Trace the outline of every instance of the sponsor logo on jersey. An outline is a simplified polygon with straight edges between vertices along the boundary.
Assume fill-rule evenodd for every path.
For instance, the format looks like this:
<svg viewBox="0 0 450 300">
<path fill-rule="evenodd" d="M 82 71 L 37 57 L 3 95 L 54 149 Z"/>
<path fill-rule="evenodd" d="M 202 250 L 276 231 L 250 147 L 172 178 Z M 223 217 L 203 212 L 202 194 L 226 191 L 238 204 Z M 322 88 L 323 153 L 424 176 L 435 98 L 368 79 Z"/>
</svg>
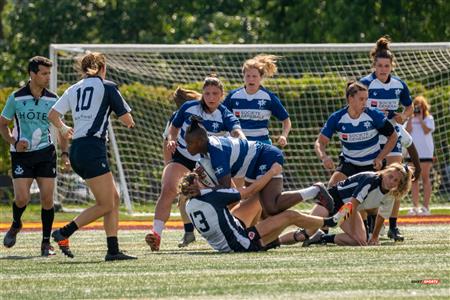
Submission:
<svg viewBox="0 0 450 300">
<path fill-rule="evenodd" d="M 234 113 L 237 118 L 240 118 L 240 111 L 235 111 Z"/>
<path fill-rule="evenodd" d="M 399 106 L 398 103 L 398 99 L 387 100 L 379 101 L 371 99 L 370 102 L 370 107 L 375 107 L 382 111 L 387 110 L 397 110 Z"/>
<path fill-rule="evenodd" d="M 359 142 L 366 141 L 372 138 L 377 134 L 376 130 L 371 130 L 366 132 L 348 133 L 342 133 L 341 136 L 341 140 L 348 142 Z"/>
<path fill-rule="evenodd" d="M 235 111 L 235 116 L 241 118 L 241 119 L 254 120 L 258 121 L 259 120 L 266 120 L 270 119 L 271 113 L 270 111 L 264 110 L 238 110 L 240 111 Z"/>
</svg>

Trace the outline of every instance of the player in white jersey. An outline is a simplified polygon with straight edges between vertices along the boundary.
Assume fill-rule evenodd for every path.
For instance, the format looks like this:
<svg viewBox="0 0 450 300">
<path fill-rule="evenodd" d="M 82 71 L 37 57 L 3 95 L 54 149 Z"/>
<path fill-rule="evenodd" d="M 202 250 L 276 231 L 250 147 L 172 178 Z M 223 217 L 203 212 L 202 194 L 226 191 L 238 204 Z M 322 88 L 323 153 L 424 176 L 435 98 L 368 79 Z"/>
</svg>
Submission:
<svg viewBox="0 0 450 300">
<path fill-rule="evenodd" d="M 333 170 L 335 167 L 333 160 L 326 154 L 325 149 L 334 133 L 337 133 L 342 146 L 342 152 L 340 156 L 340 163 L 331 177 L 328 186 L 333 186 L 338 182 L 360 172 L 380 170 L 383 165 L 383 161 L 386 156 L 394 147 L 397 141 L 398 137 L 392 125 L 387 119 L 382 112 L 376 110 L 372 110 L 366 107 L 367 99 L 368 95 L 367 88 L 359 82 L 350 81 L 347 85 L 346 90 L 346 96 L 348 105 L 332 114 L 327 121 L 322 129 L 320 134 L 315 143 L 315 150 L 317 155 L 321 160 L 326 169 Z M 388 140 L 384 148 L 380 150 L 379 139 L 382 136 L 387 136 Z"/>
<path fill-rule="evenodd" d="M 238 200 L 249 198 L 264 187 L 272 178 L 281 172 L 281 165 L 275 162 L 267 172 L 250 185 L 245 188 L 234 189 L 206 188 L 201 184 L 197 174 L 193 173 L 186 175 L 181 182 L 181 192 L 189 198 L 186 209 L 198 232 L 205 238 L 212 248 L 220 252 L 239 252 L 264 251 L 280 245 L 279 234 L 286 228 L 292 225 L 305 227 L 314 230 L 324 225 L 334 227 L 348 215 L 351 209 L 351 203 L 344 205 L 340 211 L 330 218 L 320 218 L 303 214 L 292 210 L 287 210 L 258 222 L 261 208 L 257 199 L 240 202 Z M 231 211 L 227 206 L 238 203 Z"/>
<path fill-rule="evenodd" d="M 0 118 L 0 132 L 3 138 L 10 146 L 11 159 L 14 194 L 14 200 L 12 205 L 13 221 L 10 228 L 6 234 L 3 242 L 5 247 L 9 248 L 14 246 L 16 242 L 16 237 L 22 226 L 21 216 L 30 200 L 30 189 L 32 184 L 35 179 L 40 191 L 42 231 L 43 237 L 41 245 L 41 256 L 55 255 L 54 250 L 50 243 L 50 237 L 54 216 L 53 192 L 55 187 L 56 167 L 56 152 L 50 134 L 50 124 L 47 117 L 49 110 L 58 99 L 57 95 L 46 89 L 49 83 L 52 63 L 47 57 L 35 56 L 28 61 L 28 73 L 30 80 L 27 84 L 9 96 Z M 67 169 L 70 168 L 67 151 L 68 141 L 59 135 L 58 140 L 61 147 L 61 159 Z M 14 126 L 12 134 L 9 126 L 14 119 Z"/>
<path fill-rule="evenodd" d="M 185 132 L 190 123 L 191 116 L 198 116 L 206 120 L 206 126 L 209 134 L 214 135 L 219 135 L 227 132 L 236 137 L 245 138 L 243 134 L 238 120 L 228 109 L 221 104 L 221 100 L 223 96 L 223 84 L 217 77 L 209 76 L 204 81 L 202 91 L 202 97 L 200 101 L 195 100 L 184 103 L 177 112 L 169 129 L 167 147 L 173 154 L 172 161 L 163 169 L 161 193 L 157 201 L 155 211 L 155 215 L 151 232 L 146 235 L 145 239 L 152 251 L 158 251 L 164 226 L 170 215 L 171 206 L 177 195 L 177 184 L 184 174 L 193 170 L 199 157 L 190 154 L 186 149 Z"/>
<path fill-rule="evenodd" d="M 244 87 L 239 88 L 230 92 L 224 100 L 224 104 L 240 121 L 242 129 L 248 140 L 261 142 L 271 144 L 268 127 L 271 116 L 274 115 L 278 120 L 282 122 L 282 132 L 277 142 L 280 147 L 285 147 L 287 144 L 287 138 L 291 128 L 291 122 L 288 113 L 277 96 L 272 92 L 261 85 L 262 80 L 275 74 L 277 70 L 276 61 L 279 57 L 272 55 L 258 55 L 245 61 L 242 70 L 244 81 Z"/>
<path fill-rule="evenodd" d="M 411 186 L 411 180 L 412 174 L 408 167 L 398 163 L 394 163 L 383 170 L 375 172 L 363 172 L 352 176 L 333 187 L 328 189 L 334 200 L 334 211 L 330 211 L 320 204 L 316 205 L 314 211 L 314 215 L 326 217 L 335 212 L 340 207 L 346 203 L 352 203 L 352 212 L 349 218 L 340 226 L 345 233 L 337 234 L 325 234 L 319 231 L 307 241 L 303 244 L 306 246 L 317 243 L 335 243 L 339 245 L 351 245 L 355 246 L 376 245 L 379 243 L 379 233 L 385 219 L 390 216 L 396 199 L 400 199 L 407 194 Z M 368 241 L 365 228 L 359 211 L 378 209 L 378 212 L 372 237 Z M 307 234 L 311 235 L 312 231 L 306 230 Z"/>
<path fill-rule="evenodd" d="M 135 124 L 130 113 L 131 109 L 122 97 L 115 83 L 105 80 L 106 74 L 106 59 L 103 54 L 94 52 L 84 55 L 79 62 L 84 78 L 67 89 L 63 95 L 53 107 L 49 115 L 49 119 L 65 136 L 73 139 L 70 151 L 70 159 L 73 170 L 84 179 L 94 195 L 96 201 L 95 205 L 85 210 L 72 221 L 63 227 L 53 232 L 52 236 L 59 246 L 63 253 L 69 257 L 73 257 L 69 244 L 68 238 L 78 229 L 102 217 L 107 238 L 107 253 L 105 257 L 105 261 L 137 259 L 120 251 L 117 235 L 118 231 L 120 198 L 111 172 L 108 165 L 106 144 L 107 140 L 107 129 L 109 125 L 109 116 L 111 112 L 115 113 L 123 125 L 131 129 Z M 70 111 L 72 115 L 74 128 L 69 127 L 61 121 L 61 116 Z"/>
<path fill-rule="evenodd" d="M 410 117 L 413 115 L 413 109 L 412 100 L 406 83 L 399 78 L 391 74 L 395 66 L 394 55 L 389 46 L 391 41 L 389 37 L 385 36 L 378 39 L 375 46 L 370 53 L 374 72 L 360 80 L 364 85 L 368 86 L 369 96 L 367 106 L 383 111 L 394 126 L 401 139 L 411 139 L 410 135 L 404 129 L 401 125 Z M 388 237 L 401 241 L 403 239 L 397 226 L 397 220 L 400 204 L 400 199 L 394 207 L 392 216 L 389 221 L 389 228 Z M 398 141 L 392 152 L 388 154 L 386 158 L 388 165 L 395 162 L 402 163 L 402 146 L 400 141 Z M 399 113 L 400 103 L 404 108 L 403 112 Z M 381 139 L 380 143 L 383 147 L 386 141 Z"/>
</svg>

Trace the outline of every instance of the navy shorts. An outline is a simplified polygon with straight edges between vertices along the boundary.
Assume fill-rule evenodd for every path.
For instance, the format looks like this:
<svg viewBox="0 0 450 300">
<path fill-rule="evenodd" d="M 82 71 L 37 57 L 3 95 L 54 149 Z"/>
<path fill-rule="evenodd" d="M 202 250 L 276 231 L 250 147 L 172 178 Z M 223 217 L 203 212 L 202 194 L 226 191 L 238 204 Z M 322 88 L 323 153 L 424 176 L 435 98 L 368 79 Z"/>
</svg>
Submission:
<svg viewBox="0 0 450 300">
<path fill-rule="evenodd" d="M 284 161 L 284 157 L 282 151 L 278 148 L 274 146 L 260 143 L 258 146 L 263 147 L 255 161 L 251 163 L 245 176 L 247 180 L 255 180 L 259 177 L 263 175 L 271 168 L 274 163 L 278 163 L 283 165 Z M 281 174 L 279 176 L 275 176 L 281 178 Z"/>
<path fill-rule="evenodd" d="M 169 162 L 175 162 L 180 164 L 184 166 L 191 171 L 193 171 L 194 170 L 196 165 L 196 161 L 194 161 L 184 156 L 176 149 L 175 153 L 172 156 L 172 160 Z"/>
<path fill-rule="evenodd" d="M 106 140 L 95 137 L 84 137 L 73 140 L 70 150 L 70 160 L 72 168 L 78 175 L 84 179 L 88 179 L 100 176 L 111 171 L 110 170 L 107 158 Z"/>
<path fill-rule="evenodd" d="M 49 178 L 56 178 L 56 153 L 54 145 L 51 145 L 47 147 L 39 150 L 28 152 L 11 152 L 12 178 L 36 178 L 40 177 Z"/>
<path fill-rule="evenodd" d="M 344 204 L 337 191 L 337 187 L 335 186 L 332 187 L 327 190 L 332 197 L 334 201 L 334 210 L 333 212 L 329 212 L 329 216 L 331 216 L 337 213 L 339 210 Z M 323 205 L 320 201 L 316 201 L 316 204 L 323 206 Z"/>
<path fill-rule="evenodd" d="M 355 165 L 349 162 L 346 162 L 344 157 L 340 155 L 340 163 L 336 170 L 337 171 L 342 173 L 348 177 L 349 177 L 356 174 L 361 172 L 372 171 L 376 171 L 374 168 L 373 164 L 365 166 L 361 166 Z M 386 164 L 386 160 L 383 160 L 383 167 L 381 168 L 384 168 Z"/>
</svg>

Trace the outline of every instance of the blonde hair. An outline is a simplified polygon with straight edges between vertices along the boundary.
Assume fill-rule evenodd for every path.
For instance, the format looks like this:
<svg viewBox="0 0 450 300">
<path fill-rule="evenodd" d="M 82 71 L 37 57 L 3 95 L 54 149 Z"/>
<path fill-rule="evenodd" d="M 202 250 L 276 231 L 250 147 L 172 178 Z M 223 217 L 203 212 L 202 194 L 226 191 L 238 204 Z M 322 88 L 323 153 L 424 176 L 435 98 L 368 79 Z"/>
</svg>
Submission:
<svg viewBox="0 0 450 300">
<path fill-rule="evenodd" d="M 424 96 L 420 95 L 415 97 L 413 103 L 414 107 L 421 106 L 422 106 L 423 110 L 422 111 L 424 117 L 428 116 L 430 115 L 429 108 L 430 110 L 430 106 L 427 100 Z"/>
<path fill-rule="evenodd" d="M 391 190 L 390 192 L 396 200 L 400 200 L 403 196 L 407 194 L 411 187 L 412 171 L 407 165 L 403 165 L 399 163 L 394 163 L 384 168 L 386 169 L 376 172 L 383 177 L 384 176 L 391 172 L 396 171 L 400 172 L 402 176 L 402 177 L 398 185 L 395 189 Z"/>
<path fill-rule="evenodd" d="M 242 68 L 242 72 L 243 74 L 250 69 L 257 69 L 261 77 L 271 77 L 277 72 L 277 68 L 276 63 L 281 57 L 275 55 L 271 55 L 261 54 L 245 61 Z"/>
<path fill-rule="evenodd" d="M 98 75 L 101 70 L 106 67 L 106 60 L 105 55 L 99 52 L 88 52 L 78 60 L 78 68 L 79 70 L 83 75 L 94 76 Z"/>
<path fill-rule="evenodd" d="M 186 173 L 180 180 L 178 186 L 179 193 L 185 196 L 189 196 L 189 194 L 187 188 L 193 184 L 195 179 L 199 176 L 194 172 L 189 172 L 191 173 Z"/>
<path fill-rule="evenodd" d="M 394 55 L 391 50 L 389 46 L 391 42 L 391 38 L 389 36 L 385 35 L 377 40 L 375 47 L 370 51 L 370 56 L 372 59 L 373 66 L 376 62 L 378 58 L 385 58 L 389 59 L 393 67 L 395 66 Z"/>
<path fill-rule="evenodd" d="M 200 100 L 202 96 L 203 95 L 193 90 L 185 89 L 181 87 L 178 87 L 174 92 L 172 95 L 172 99 L 175 103 L 178 108 L 182 106 L 181 105 L 187 101 L 194 100 Z"/>
</svg>

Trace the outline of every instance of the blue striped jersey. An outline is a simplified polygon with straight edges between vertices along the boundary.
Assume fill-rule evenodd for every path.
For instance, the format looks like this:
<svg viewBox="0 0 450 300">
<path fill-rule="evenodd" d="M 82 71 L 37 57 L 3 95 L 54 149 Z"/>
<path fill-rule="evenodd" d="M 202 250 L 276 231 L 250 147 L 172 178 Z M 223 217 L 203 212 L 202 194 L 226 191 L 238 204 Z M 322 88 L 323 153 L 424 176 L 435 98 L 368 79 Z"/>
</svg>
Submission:
<svg viewBox="0 0 450 300">
<path fill-rule="evenodd" d="M 345 180 L 338 182 L 337 186 L 336 186 L 339 197 L 345 203 L 350 202 L 353 197 L 359 202 L 358 211 L 368 209 L 379 208 L 379 214 L 385 219 L 390 217 L 395 200 L 390 194 L 383 192 L 381 188 L 382 181 L 382 177 L 375 172 L 362 172 L 349 177 Z"/>
<path fill-rule="evenodd" d="M 399 108 L 400 102 L 404 107 L 411 106 L 412 101 L 409 90 L 405 82 L 396 76 L 390 75 L 386 83 L 384 83 L 377 79 L 375 73 L 373 73 L 361 79 L 360 82 L 367 86 L 369 94 L 367 103 L 367 107 L 376 108 L 384 112 L 386 112 L 388 119 L 392 119 Z"/>
<path fill-rule="evenodd" d="M 107 130 L 109 122 L 108 118 L 112 111 L 119 117 L 131 111 L 130 108 L 121 95 L 116 84 L 110 81 L 104 80 L 97 76 L 91 76 L 83 79 L 68 88 L 54 106 L 53 109 L 59 113 L 64 114 L 71 110 L 74 126 L 74 132 L 73 139 L 93 136 L 104 139 L 107 139 Z"/>
<path fill-rule="evenodd" d="M 186 148 L 186 142 L 184 138 L 187 128 L 191 124 L 190 117 L 192 115 L 200 116 L 203 120 L 202 124 L 209 135 L 223 135 L 235 129 L 240 129 L 241 127 L 239 121 L 226 107 L 221 104 L 219 106 L 213 113 L 207 113 L 203 110 L 201 101 L 193 100 L 184 103 L 177 112 L 172 122 L 173 126 L 180 129 L 180 132 L 178 138 L 178 144 L 177 148 L 180 153 L 187 158 L 196 161 L 200 158 L 199 154 L 194 156 L 189 153 Z"/>
<path fill-rule="evenodd" d="M 244 229 L 239 220 L 232 215 L 227 207 L 230 204 L 239 201 L 241 198 L 240 193 L 235 189 L 220 189 L 216 190 L 208 189 L 202 189 L 200 195 L 187 201 L 186 206 L 186 211 L 193 224 L 199 232 L 207 241 L 213 249 L 223 252 L 244 251 L 250 247 L 250 240 L 248 239 L 246 230 Z"/>
<path fill-rule="evenodd" d="M 278 120 L 283 121 L 289 117 L 288 113 L 277 96 L 270 91 L 262 87 L 254 94 L 248 94 L 244 87 L 232 91 L 228 94 L 223 103 L 239 120 L 243 131 L 247 138 L 246 139 L 260 141 L 269 140 L 269 132 L 268 128 L 271 115 L 274 115 Z"/>
<path fill-rule="evenodd" d="M 53 105 L 58 99 L 57 95 L 44 88 L 39 99 L 35 99 L 31 92 L 29 82 L 25 86 L 14 92 L 9 96 L 4 107 L 1 115 L 6 119 L 10 121 L 14 119 L 14 127 L 12 133 L 13 137 L 17 140 L 24 140 L 28 142 L 29 147 L 26 151 L 34 151 L 42 149 L 52 144 L 50 129 L 50 124 L 47 119 L 48 113 Z M 10 147 L 10 151 L 15 152 L 16 150 L 13 144 Z"/>
<path fill-rule="evenodd" d="M 345 160 L 355 165 L 362 166 L 371 165 L 380 152 L 379 138 L 380 134 L 377 130 L 384 126 L 387 121 L 386 117 L 380 111 L 367 108 L 364 111 L 357 119 L 352 119 L 348 112 L 348 105 L 332 114 L 327 121 L 320 133 L 330 139 L 336 132 L 342 145 L 342 154 Z"/>
</svg>

